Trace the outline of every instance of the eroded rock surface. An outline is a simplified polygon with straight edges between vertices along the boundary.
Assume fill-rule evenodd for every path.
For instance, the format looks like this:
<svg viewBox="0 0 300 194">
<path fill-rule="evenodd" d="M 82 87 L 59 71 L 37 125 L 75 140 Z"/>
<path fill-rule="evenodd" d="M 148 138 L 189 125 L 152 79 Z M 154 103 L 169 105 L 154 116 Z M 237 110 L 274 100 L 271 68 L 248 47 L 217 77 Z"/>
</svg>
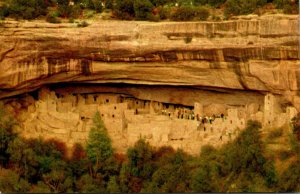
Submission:
<svg viewBox="0 0 300 194">
<path fill-rule="evenodd" d="M 227 113 L 232 107 L 247 108 L 245 120 L 251 118 L 251 114 L 257 114 L 255 118 L 264 122 L 264 118 L 276 118 L 281 114 L 286 114 L 281 124 L 285 123 L 289 119 L 290 111 L 287 107 L 294 107 L 300 112 L 300 96 L 299 91 L 300 83 L 298 16 L 269 15 L 260 17 L 246 17 L 230 21 L 216 22 L 163 22 L 157 23 L 129 21 L 95 21 L 85 28 L 79 28 L 74 24 L 51 24 L 37 21 L 29 22 L 6 21 L 4 26 L 0 27 L 0 99 L 8 99 L 20 94 L 26 94 L 45 85 L 50 86 L 51 90 L 61 94 L 79 94 L 106 93 L 127 95 L 140 100 L 179 105 L 197 109 L 196 103 L 201 103 L 208 114 L 216 114 Z M 65 133 L 64 128 L 70 131 L 80 124 L 79 111 L 77 104 L 68 119 L 79 119 L 77 122 L 62 119 L 61 110 L 50 110 L 42 108 L 46 113 L 38 113 L 35 118 L 37 122 L 50 120 L 60 126 L 57 133 Z M 265 115 L 265 94 L 272 94 L 276 96 L 276 101 L 280 110 L 269 116 Z M 163 126 L 154 125 L 151 121 L 143 128 L 160 131 Z M 37 102 L 33 102 L 25 109 L 33 114 L 38 107 Z M 179 142 L 183 135 L 173 133 L 167 137 Z M 178 126 L 175 121 L 165 121 L 163 125 L 171 127 Z M 128 124 L 126 129 L 135 131 L 134 125 Z M 153 133 L 144 135 L 155 140 Z M 28 118 L 22 121 L 28 122 Z M 36 126 L 44 126 L 40 123 Z"/>
</svg>

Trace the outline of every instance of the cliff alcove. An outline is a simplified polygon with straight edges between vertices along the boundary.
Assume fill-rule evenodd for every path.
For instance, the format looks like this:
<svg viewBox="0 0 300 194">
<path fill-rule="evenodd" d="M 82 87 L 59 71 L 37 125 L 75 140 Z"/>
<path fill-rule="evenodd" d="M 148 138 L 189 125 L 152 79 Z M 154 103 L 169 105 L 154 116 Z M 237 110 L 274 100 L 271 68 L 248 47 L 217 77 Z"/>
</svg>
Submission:
<svg viewBox="0 0 300 194">
<path fill-rule="evenodd" d="M 78 28 L 72 24 L 51 24 L 40 21 L 22 22 L 7 20 L 0 29 L 0 99 L 13 111 L 21 109 L 18 115 L 24 136 L 39 136 L 56 137 L 65 141 L 71 146 L 76 141 L 84 142 L 90 126 L 92 115 L 98 110 L 102 114 L 115 146 L 118 150 L 123 151 L 140 137 L 144 137 L 157 146 L 170 145 L 176 148 L 180 147 L 191 153 L 197 153 L 202 144 L 209 142 L 218 145 L 233 137 L 237 128 L 242 128 L 249 119 L 259 120 L 266 126 L 284 126 L 300 109 L 300 97 L 299 92 L 300 82 L 298 17 L 285 15 L 267 15 L 260 17 L 251 17 L 219 22 L 162 22 L 158 23 L 129 21 L 107 21 L 95 22 L 84 28 Z M 197 113 L 201 119 L 214 117 L 214 123 L 207 122 L 201 127 L 202 120 L 197 120 Z M 17 95 L 23 96 L 15 101 Z M 222 113 L 227 119 L 221 118 Z M 22 105 L 22 100 L 28 104 Z"/>
</svg>

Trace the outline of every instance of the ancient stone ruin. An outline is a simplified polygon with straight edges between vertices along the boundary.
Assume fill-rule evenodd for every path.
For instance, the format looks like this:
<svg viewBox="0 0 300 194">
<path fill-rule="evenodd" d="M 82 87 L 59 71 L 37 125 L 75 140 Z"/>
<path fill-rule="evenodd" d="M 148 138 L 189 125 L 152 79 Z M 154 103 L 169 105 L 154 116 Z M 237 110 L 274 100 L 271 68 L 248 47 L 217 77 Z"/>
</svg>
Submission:
<svg viewBox="0 0 300 194">
<path fill-rule="evenodd" d="M 85 143 L 91 126 L 94 114 L 99 110 L 117 151 L 123 152 L 140 138 L 144 138 L 155 146 L 169 145 L 175 148 L 181 148 L 190 153 L 195 154 L 199 153 L 200 147 L 205 144 L 219 146 L 235 138 L 239 131 L 244 128 L 248 120 L 253 119 L 261 122 L 265 130 L 283 126 L 288 129 L 290 120 L 300 109 L 300 81 L 298 17 L 289 15 L 265 15 L 260 17 L 256 16 L 241 16 L 229 21 L 211 22 L 161 22 L 157 23 L 132 21 L 95 21 L 85 28 L 78 28 L 72 24 L 51 24 L 39 21 L 25 22 L 6 20 L 0 28 L 0 100 L 11 113 L 17 117 L 21 134 L 26 137 L 56 138 L 66 142 L 70 148 L 75 142 Z M 185 41 L 188 36 L 190 41 Z"/>
<path fill-rule="evenodd" d="M 85 144 L 90 129 L 93 125 L 92 119 L 98 110 L 107 128 L 109 134 L 113 141 L 113 145 L 119 152 L 123 152 L 141 138 L 143 138 L 155 146 L 161 146 L 168 145 L 174 148 L 180 148 L 192 154 L 198 154 L 201 146 L 207 144 L 215 146 L 219 146 L 234 139 L 238 134 L 246 125 L 247 119 L 257 120 L 262 123 L 265 129 L 287 126 L 293 117 L 297 114 L 297 110 L 291 106 L 287 106 L 284 110 L 280 109 L 279 105 L 275 96 L 271 94 L 265 95 L 263 105 L 252 103 L 244 106 L 230 107 L 219 105 L 219 111 L 210 108 L 210 106 L 202 106 L 201 101 L 195 102 L 194 106 L 186 106 L 139 99 L 127 95 L 107 93 L 81 94 L 65 94 L 57 93 L 46 88 L 42 88 L 38 92 L 37 100 L 34 100 L 32 96 L 28 95 L 25 101 L 27 101 L 27 109 L 21 109 L 21 116 L 22 114 L 20 129 L 24 136 L 30 138 L 56 138 L 66 142 L 70 148 L 75 143 L 81 143 Z"/>
</svg>

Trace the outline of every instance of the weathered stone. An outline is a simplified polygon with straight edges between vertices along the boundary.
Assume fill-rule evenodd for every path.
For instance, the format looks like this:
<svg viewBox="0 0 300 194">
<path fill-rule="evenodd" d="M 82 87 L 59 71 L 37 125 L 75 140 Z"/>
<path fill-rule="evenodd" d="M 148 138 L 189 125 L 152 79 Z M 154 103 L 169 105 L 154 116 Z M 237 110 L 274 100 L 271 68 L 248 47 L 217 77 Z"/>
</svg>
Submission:
<svg viewBox="0 0 300 194">
<path fill-rule="evenodd" d="M 181 148 L 192 154 L 198 154 L 201 146 L 207 144 L 219 146 L 236 137 L 237 130 L 245 127 L 247 120 L 254 119 L 262 122 L 264 127 L 280 127 L 287 124 L 294 115 L 300 111 L 300 98 L 299 93 L 300 81 L 298 16 L 271 15 L 260 17 L 237 17 L 235 21 L 212 22 L 164 22 L 156 23 L 146 22 L 98 21 L 85 28 L 77 28 L 72 24 L 51 24 L 39 21 L 25 22 L 6 20 L 0 32 L 0 98 L 14 115 L 19 116 L 20 126 L 19 131 L 26 137 L 57 138 L 67 143 L 68 148 L 77 142 L 85 143 L 90 129 L 93 125 L 92 120 L 95 113 L 99 111 L 114 145 L 118 151 L 123 152 L 140 138 L 144 138 L 155 146 L 169 145 L 175 148 Z M 41 88 L 33 100 L 28 93 L 45 85 L 50 85 L 51 89 Z M 20 100 L 7 98 L 25 93 L 27 94 L 27 99 Z M 192 37 L 191 43 L 186 43 L 185 37 Z M 197 121 L 197 115 L 206 121 Z"/>
<path fill-rule="evenodd" d="M 3 29 L 0 33 L 0 40 L 3 44 L 0 49 L 0 88 L 4 90 L 0 91 L 0 98 L 6 97 L 33 90 L 45 84 L 65 82 L 96 83 L 117 83 L 180 86 L 195 86 L 212 90 L 222 89 L 269 92 L 283 95 L 288 91 L 299 91 L 299 71 L 298 16 L 271 15 L 271 16 L 256 17 L 252 16 L 248 18 L 241 17 L 234 21 L 216 22 L 162 22 L 158 23 L 142 22 L 101 21 L 95 22 L 85 28 L 74 28 L 74 24 L 51 24 L 38 21 L 21 23 L 9 20 L 5 21 Z M 297 96 L 297 93 L 291 92 L 287 98 L 300 111 L 300 105 L 290 96 Z M 192 42 L 187 44 L 184 40 L 188 36 L 193 38 Z M 191 104 L 193 100 L 185 100 Z"/>
</svg>

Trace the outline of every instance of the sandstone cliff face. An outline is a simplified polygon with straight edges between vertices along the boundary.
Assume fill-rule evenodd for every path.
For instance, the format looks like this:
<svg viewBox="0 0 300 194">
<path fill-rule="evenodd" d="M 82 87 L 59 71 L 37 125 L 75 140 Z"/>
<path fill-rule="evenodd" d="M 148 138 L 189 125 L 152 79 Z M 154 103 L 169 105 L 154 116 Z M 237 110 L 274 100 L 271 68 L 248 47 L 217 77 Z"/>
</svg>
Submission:
<svg viewBox="0 0 300 194">
<path fill-rule="evenodd" d="M 186 86 L 215 91 L 219 89 L 228 94 L 242 91 L 269 92 L 280 95 L 300 109 L 299 90 L 300 80 L 298 32 L 298 16 L 266 16 L 256 18 L 241 18 L 233 21 L 217 22 L 164 22 L 158 23 L 118 21 L 105 21 L 93 22 L 87 28 L 77 28 L 75 24 L 50 24 L 42 22 L 24 22 L 6 21 L 5 26 L 0 28 L 0 89 L 1 87 L 0 98 L 11 96 L 33 90 L 45 84 L 62 83 L 120 83 L 140 85 Z M 182 100 L 182 104 L 194 104 L 188 100 Z M 172 98 L 166 100 L 172 102 Z"/>
<path fill-rule="evenodd" d="M 74 24 L 51 24 L 43 22 L 25 22 L 7 21 L 0 29 L 0 100 L 5 102 L 7 108 L 17 116 L 20 123 L 19 129 L 25 137 L 54 137 L 62 140 L 70 147 L 76 142 L 85 143 L 92 123 L 92 118 L 96 111 L 100 111 L 117 151 L 123 152 L 137 140 L 142 137 L 156 146 L 169 145 L 175 148 L 181 148 L 192 154 L 198 154 L 201 146 L 207 144 L 218 146 L 229 141 L 237 135 L 236 129 L 244 127 L 248 119 L 256 119 L 263 123 L 263 127 L 278 127 L 287 124 L 300 108 L 300 83 L 298 18 L 294 16 L 282 16 L 245 17 L 230 21 L 218 22 L 162 22 L 158 23 L 127 21 L 104 21 L 92 22 L 87 28 L 79 28 Z M 228 119 L 218 117 L 211 123 L 202 123 L 195 116 L 208 116 L 225 114 Z M 31 92 L 45 86 L 51 88 L 46 93 L 40 90 L 38 95 Z"/>
</svg>

